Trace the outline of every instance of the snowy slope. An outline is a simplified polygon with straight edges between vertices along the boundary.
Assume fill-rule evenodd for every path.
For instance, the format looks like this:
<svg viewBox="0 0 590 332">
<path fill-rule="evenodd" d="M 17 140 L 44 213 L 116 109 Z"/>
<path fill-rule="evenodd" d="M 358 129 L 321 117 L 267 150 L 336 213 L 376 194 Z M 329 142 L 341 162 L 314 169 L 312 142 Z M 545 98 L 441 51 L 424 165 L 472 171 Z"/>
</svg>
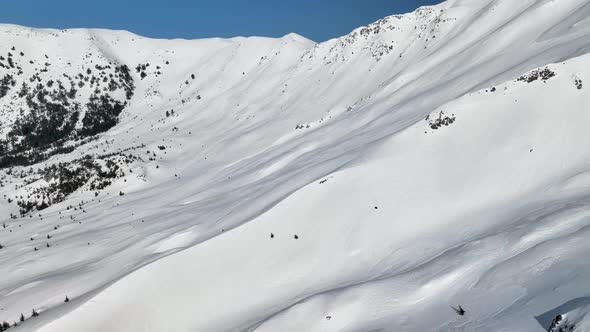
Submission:
<svg viewBox="0 0 590 332">
<path fill-rule="evenodd" d="M 279 39 L 250 38 L 157 41 L 122 32 L 94 30 L 52 31 L 0 25 L 1 54 L 14 46 L 28 57 L 56 59 L 41 82 L 66 74 L 72 76 L 103 60 L 130 67 L 135 89 L 116 126 L 67 154 L 57 154 L 38 164 L 4 169 L 2 195 L 12 199 L 54 180 L 36 178 L 35 172 L 48 164 L 73 161 L 84 156 L 124 152 L 130 162 L 120 164 L 124 173 L 96 195 L 87 184 L 48 208 L 11 219 L 19 207 L 3 199 L 0 206 L 6 227 L 0 230 L 0 320 L 17 321 L 22 311 L 27 318 L 16 331 L 545 331 L 559 313 L 580 331 L 590 330 L 587 243 L 590 209 L 590 152 L 586 151 L 590 70 L 590 2 L 585 0 L 541 1 L 453 0 L 406 15 L 390 17 L 319 45 L 293 34 Z M 2 122 L 8 132 L 18 115 L 6 110 Z M 468 312 L 458 317 L 450 307 L 460 305 Z M 17 99 L 13 90 L 0 104 Z M 33 307 L 41 316 L 28 318 Z M 88 98 L 82 91 L 77 100 Z"/>
</svg>

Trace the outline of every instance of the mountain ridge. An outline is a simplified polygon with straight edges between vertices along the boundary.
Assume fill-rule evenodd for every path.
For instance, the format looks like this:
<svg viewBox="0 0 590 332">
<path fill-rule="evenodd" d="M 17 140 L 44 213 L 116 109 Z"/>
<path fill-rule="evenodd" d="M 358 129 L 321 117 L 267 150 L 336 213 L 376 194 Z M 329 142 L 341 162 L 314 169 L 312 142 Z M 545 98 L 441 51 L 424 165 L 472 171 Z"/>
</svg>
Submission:
<svg viewBox="0 0 590 332">
<path fill-rule="evenodd" d="M 406 330 L 452 330 L 459 327 L 493 331 L 500 322 L 516 329 L 543 325 L 532 319 L 572 299 L 572 289 L 584 294 L 583 284 L 545 269 L 544 286 L 556 279 L 564 285 L 551 302 L 542 289 L 527 294 L 530 305 L 507 313 L 514 295 L 507 291 L 494 295 L 478 284 L 503 284 L 499 278 L 522 270 L 504 268 L 514 254 L 532 256 L 521 264 L 536 263 L 535 247 L 549 246 L 560 237 L 578 243 L 571 227 L 583 227 L 587 153 L 572 154 L 573 142 L 587 139 L 571 119 L 584 119 L 586 69 L 590 30 L 579 24 L 590 10 L 587 1 L 550 2 L 529 0 L 525 1 L 449 1 L 402 17 L 392 16 L 321 44 L 280 39 L 133 40 L 103 31 L 80 41 L 67 33 L 35 42 L 35 51 L 17 36 L 0 36 L 3 55 L 18 40 L 13 57 L 23 50 L 23 76 L 38 73 L 42 84 L 65 74 L 90 84 L 97 65 L 127 66 L 135 88 L 114 125 L 66 154 L 56 154 L 37 164 L 4 168 L 2 193 L 9 199 L 0 203 L 7 227 L 0 230 L 0 266 L 19 267 L 3 270 L 1 316 L 11 321 L 34 307 L 42 316 L 27 319 L 20 330 L 143 330 L 145 323 L 153 330 L 177 330 L 338 331 L 394 330 L 402 324 Z M 44 208 L 33 190 L 66 183 L 67 195 Z M 448 306 L 460 301 L 468 311 L 467 321 L 456 321 Z M 19 217 L 14 202 L 23 200 L 28 195 L 31 209 Z M 506 285 L 506 289 L 523 288 L 535 275 L 524 273 L 522 283 Z M 46 50 L 52 66 L 28 66 L 24 58 L 42 64 Z M 535 223 L 559 229 L 554 240 Z M 554 314 L 569 314 L 581 329 L 586 322 L 565 309 Z M 579 261 L 581 246 L 562 249 Z M 543 137 L 538 128 L 552 130 L 555 144 Z M 10 91 L 0 104 L 18 100 L 17 91 Z M 568 214 L 571 221 L 560 224 L 547 219 Z M 570 199 L 579 210 L 557 207 Z M 567 267 L 583 276 L 587 271 L 574 264 Z M 477 226 L 464 221 L 472 217 L 482 220 Z M 66 294 L 78 308 L 62 303 Z M 84 94 L 71 99 L 84 105 Z M 426 319 L 415 313 L 419 310 L 429 313 Z M 564 119 L 551 110 L 562 108 Z M 456 282 L 474 285 L 464 290 Z M 496 269 L 499 277 L 484 272 Z M 76 181 L 68 187 L 72 171 Z"/>
</svg>

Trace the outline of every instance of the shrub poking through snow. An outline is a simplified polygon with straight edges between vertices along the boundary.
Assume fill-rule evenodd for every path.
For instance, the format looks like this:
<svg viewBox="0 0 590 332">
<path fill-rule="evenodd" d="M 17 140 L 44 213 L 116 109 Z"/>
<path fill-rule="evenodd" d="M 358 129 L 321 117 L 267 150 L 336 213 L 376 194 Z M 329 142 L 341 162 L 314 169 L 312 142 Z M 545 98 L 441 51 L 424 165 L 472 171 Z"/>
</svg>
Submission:
<svg viewBox="0 0 590 332">
<path fill-rule="evenodd" d="M 438 118 L 433 119 L 429 116 L 427 116 L 425 120 L 429 121 L 429 125 L 431 129 L 436 130 L 444 126 L 448 126 L 455 122 L 456 119 L 454 115 L 448 116 L 443 112 L 445 111 L 440 111 L 438 114 Z"/>
<path fill-rule="evenodd" d="M 464 316 L 466 312 L 462 307 L 460 304 L 457 308 L 452 307 L 452 309 L 458 314 L 456 315 Z"/>
<path fill-rule="evenodd" d="M 530 83 L 540 79 L 544 81 L 546 81 L 555 76 L 556 76 L 555 72 L 552 71 L 547 67 L 543 69 L 537 69 L 530 72 L 518 78 L 517 81 L 520 81 Z"/>
<path fill-rule="evenodd" d="M 582 84 L 582 80 L 578 78 L 575 78 L 575 79 L 574 83 L 577 89 L 580 90 L 581 90 L 583 86 Z"/>
<path fill-rule="evenodd" d="M 561 315 L 557 315 L 553 320 L 547 331 L 550 332 L 572 332 L 576 330 L 576 325 L 571 323 Z"/>
<path fill-rule="evenodd" d="M 0 332 L 8 330 L 11 326 L 10 325 L 7 321 L 2 321 L 4 322 L 0 323 Z"/>
</svg>

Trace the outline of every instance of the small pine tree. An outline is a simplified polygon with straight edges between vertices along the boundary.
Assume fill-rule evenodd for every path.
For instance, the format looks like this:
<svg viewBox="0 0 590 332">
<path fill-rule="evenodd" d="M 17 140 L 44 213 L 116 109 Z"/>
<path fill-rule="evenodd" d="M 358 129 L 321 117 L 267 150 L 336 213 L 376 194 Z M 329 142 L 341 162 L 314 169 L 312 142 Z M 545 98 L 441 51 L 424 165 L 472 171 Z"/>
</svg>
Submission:
<svg viewBox="0 0 590 332">
<path fill-rule="evenodd" d="M 70 301 L 68 297 L 69 296 L 66 296 L 64 302 L 67 303 Z"/>
<path fill-rule="evenodd" d="M 466 312 L 460 305 L 456 308 L 452 307 L 452 308 L 458 315 L 463 316 L 464 316 Z"/>
<path fill-rule="evenodd" d="M 36 317 L 39 316 L 39 313 L 35 311 L 37 310 L 33 309 L 32 312 L 32 317 Z"/>
<path fill-rule="evenodd" d="M 21 312 L 20 321 L 20 322 L 24 322 L 25 318 L 23 314 Z"/>
</svg>

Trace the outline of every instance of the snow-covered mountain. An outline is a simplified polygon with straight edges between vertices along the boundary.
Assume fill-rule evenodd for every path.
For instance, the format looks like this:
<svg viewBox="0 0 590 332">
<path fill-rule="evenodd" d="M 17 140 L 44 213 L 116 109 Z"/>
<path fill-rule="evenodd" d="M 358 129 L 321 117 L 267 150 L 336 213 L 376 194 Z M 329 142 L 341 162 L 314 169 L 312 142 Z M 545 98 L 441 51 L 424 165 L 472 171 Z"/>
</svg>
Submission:
<svg viewBox="0 0 590 332">
<path fill-rule="evenodd" d="M 590 151 L 585 147 L 590 141 L 590 87 L 590 0 L 452 0 L 405 15 L 388 17 L 340 38 L 317 44 L 293 33 L 280 39 L 248 38 L 188 40 L 153 40 L 118 30 L 48 30 L 0 24 L 0 282 L 0 322 L 17 323 L 10 331 L 477 331 L 590 331 Z M 460 305 L 465 315 L 455 314 Z"/>
</svg>

